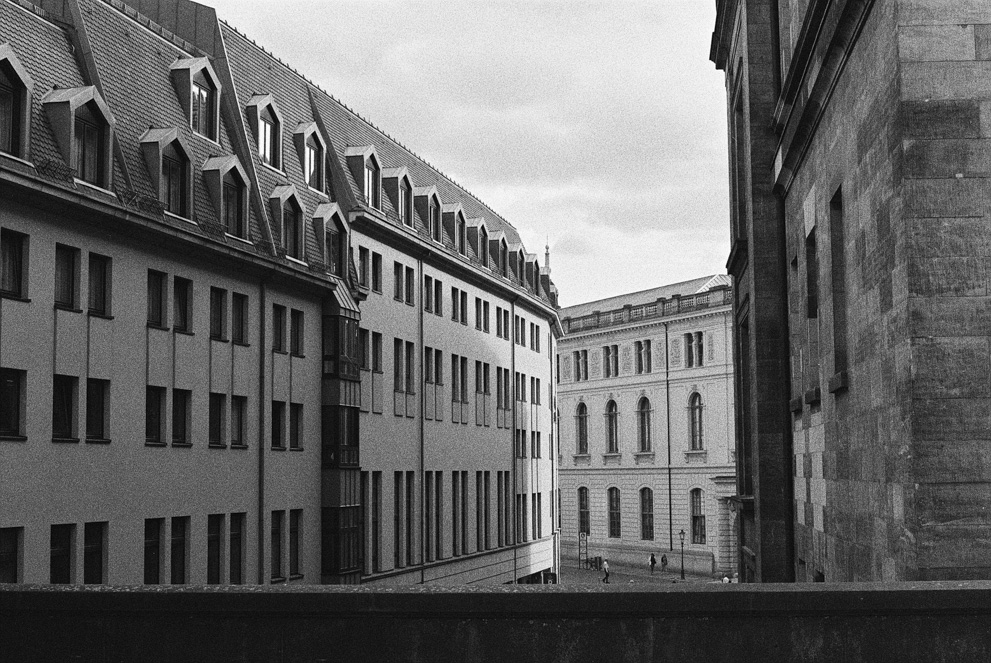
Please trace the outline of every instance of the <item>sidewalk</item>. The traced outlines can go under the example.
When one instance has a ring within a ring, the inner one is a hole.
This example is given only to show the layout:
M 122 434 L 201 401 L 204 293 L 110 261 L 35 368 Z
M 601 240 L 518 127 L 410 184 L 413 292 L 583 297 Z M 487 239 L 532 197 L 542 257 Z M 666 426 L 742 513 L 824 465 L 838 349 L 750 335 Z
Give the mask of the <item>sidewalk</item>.
M 641 583 L 658 584 L 702 583 L 719 582 L 715 577 L 694 575 L 686 573 L 685 580 L 681 580 L 680 571 L 674 571 L 668 570 L 662 573 L 658 564 L 652 576 L 647 565 L 638 568 L 610 563 L 610 584 L 637 584 Z M 578 560 L 574 558 L 562 558 L 559 576 L 559 583 L 565 585 L 579 585 L 600 584 L 604 574 L 601 570 L 578 568 Z

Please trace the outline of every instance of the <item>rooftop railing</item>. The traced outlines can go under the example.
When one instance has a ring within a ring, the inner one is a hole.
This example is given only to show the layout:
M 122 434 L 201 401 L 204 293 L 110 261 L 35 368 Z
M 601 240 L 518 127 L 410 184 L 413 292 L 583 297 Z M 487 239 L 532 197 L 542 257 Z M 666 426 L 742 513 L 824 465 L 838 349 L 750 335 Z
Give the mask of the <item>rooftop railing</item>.
M 638 305 L 627 305 L 622 308 L 606 311 L 596 311 L 590 314 L 574 318 L 568 317 L 562 318 L 562 323 L 567 334 L 592 329 L 605 328 L 652 319 L 672 316 L 732 304 L 733 290 L 728 286 L 721 286 L 707 291 L 690 295 L 659 299 L 655 302 Z

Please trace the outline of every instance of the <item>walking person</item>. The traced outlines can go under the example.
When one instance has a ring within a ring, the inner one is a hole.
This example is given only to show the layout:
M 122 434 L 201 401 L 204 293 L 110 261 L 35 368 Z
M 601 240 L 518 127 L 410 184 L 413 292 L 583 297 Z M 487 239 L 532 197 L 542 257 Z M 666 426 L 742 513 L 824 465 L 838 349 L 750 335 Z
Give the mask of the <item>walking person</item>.
M 655 555 L 651 552 L 649 559 L 650 575 L 654 574 L 655 567 L 657 562 L 656 561 Z
M 665 571 L 668 564 L 668 560 L 665 554 L 662 554 L 661 563 L 661 567 L 662 573 Z
M 609 566 L 607 560 L 603 560 L 602 570 L 604 571 L 604 576 L 602 580 L 603 583 L 609 583 Z

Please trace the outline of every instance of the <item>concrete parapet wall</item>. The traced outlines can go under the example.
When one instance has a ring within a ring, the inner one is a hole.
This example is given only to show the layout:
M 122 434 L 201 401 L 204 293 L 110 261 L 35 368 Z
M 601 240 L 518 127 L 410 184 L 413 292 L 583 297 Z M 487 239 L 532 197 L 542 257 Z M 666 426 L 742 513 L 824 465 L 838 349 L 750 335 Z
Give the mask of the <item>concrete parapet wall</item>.
M 186 587 L 182 588 L 0 586 L 0 660 L 169 661 L 320 661 L 324 660 L 491 661 L 678 661 L 685 660 L 754 661 L 991 661 L 991 582 L 939 583 L 666 586 L 655 590 L 633 587 L 571 589 L 563 586 L 508 586 L 446 590 L 423 586 L 382 591 L 365 588 Z

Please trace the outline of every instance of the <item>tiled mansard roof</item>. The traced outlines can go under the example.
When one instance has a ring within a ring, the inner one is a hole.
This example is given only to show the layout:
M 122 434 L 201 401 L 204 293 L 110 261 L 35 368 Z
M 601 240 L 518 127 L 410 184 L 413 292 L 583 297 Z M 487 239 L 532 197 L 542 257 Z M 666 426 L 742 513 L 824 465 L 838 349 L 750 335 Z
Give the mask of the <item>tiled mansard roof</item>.
M 521 241 L 515 228 L 476 197 L 227 24 L 216 22 L 214 10 L 182 0 L 177 3 L 203 23 L 191 29 L 200 36 L 216 51 L 222 42 L 234 89 L 229 89 L 217 58 L 210 57 L 221 83 L 221 106 L 216 142 L 193 132 L 169 71 L 177 61 L 208 55 L 118 0 L 77 0 L 79 11 L 75 18 L 55 13 L 68 11 L 69 2 L 38 0 L 45 10 L 24 0 L 0 0 L 0 45 L 7 43 L 33 78 L 30 160 L 36 167 L 14 164 L 26 174 L 89 196 L 94 192 L 74 182 L 40 99 L 55 88 L 76 88 L 96 84 L 114 117 L 116 145 L 111 186 L 117 197 L 110 202 L 136 213 L 150 213 L 158 196 L 139 142 L 149 129 L 177 129 L 188 148 L 194 175 L 191 223 L 158 212 L 156 221 L 275 260 L 265 238 L 278 238 L 281 230 L 270 226 L 269 197 L 278 186 L 294 185 L 299 201 L 309 216 L 327 198 L 307 186 L 293 142 L 293 132 L 299 124 L 316 123 L 335 163 L 328 173 L 344 216 L 352 206 L 364 207 L 361 182 L 356 181 L 344 157 L 348 147 L 373 146 L 382 170 L 406 167 L 414 188 L 435 186 L 442 205 L 460 204 L 466 219 L 483 218 L 491 239 L 503 233 L 509 245 Z M 205 182 L 202 167 L 209 159 L 235 156 L 257 186 L 262 205 L 246 203 L 249 237 L 253 247 L 215 232 L 220 222 Z M 245 110 L 251 97 L 270 93 L 282 114 L 283 173 L 262 165 Z M 313 223 L 304 223 L 306 257 L 319 262 L 322 253 Z M 388 194 L 382 192 L 379 218 L 405 232 Z M 175 1 L 138 0 L 135 4 L 165 22 L 158 14 L 176 5 Z M 426 239 L 426 219 L 421 219 L 414 206 L 414 231 Z M 223 95 L 237 95 L 233 104 L 240 116 L 225 113 Z M 497 275 L 495 257 L 490 254 L 490 274 L 518 290 L 521 286 Z M 458 256 L 453 240 L 445 231 L 443 243 L 450 255 Z M 544 278 L 539 298 L 548 305 L 548 281 Z M 479 258 L 468 241 L 468 261 L 477 266 Z M 74 34 L 66 24 L 81 20 L 83 24 Z M 92 59 L 79 55 L 79 38 Z M 282 260 L 286 269 L 309 270 Z

